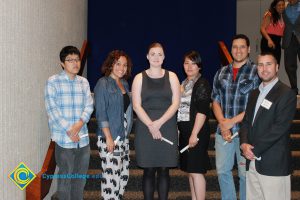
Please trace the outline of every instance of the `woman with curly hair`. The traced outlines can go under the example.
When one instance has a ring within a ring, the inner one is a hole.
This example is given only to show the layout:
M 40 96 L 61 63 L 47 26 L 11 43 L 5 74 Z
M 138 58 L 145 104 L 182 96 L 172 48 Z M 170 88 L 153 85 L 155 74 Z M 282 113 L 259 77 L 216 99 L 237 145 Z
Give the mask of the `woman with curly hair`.
M 268 11 L 264 14 L 264 17 L 261 26 L 260 30 L 262 35 L 261 44 L 261 52 L 269 52 L 273 53 L 277 60 L 278 64 L 280 64 L 281 52 L 281 39 L 283 35 L 285 24 L 282 17 L 282 14 L 285 8 L 285 1 L 283 0 L 273 0 Z
M 127 137 L 131 130 L 132 124 L 132 106 L 128 84 L 126 80 L 130 75 L 132 65 L 131 60 L 125 52 L 119 50 L 115 50 L 110 52 L 102 66 L 102 70 L 104 77 L 100 78 L 97 83 L 94 90 L 96 114 L 98 128 L 97 129 L 99 154 L 101 159 L 102 170 L 101 191 L 102 198 L 106 200 L 111 199 L 122 199 L 129 175 L 129 142 Z

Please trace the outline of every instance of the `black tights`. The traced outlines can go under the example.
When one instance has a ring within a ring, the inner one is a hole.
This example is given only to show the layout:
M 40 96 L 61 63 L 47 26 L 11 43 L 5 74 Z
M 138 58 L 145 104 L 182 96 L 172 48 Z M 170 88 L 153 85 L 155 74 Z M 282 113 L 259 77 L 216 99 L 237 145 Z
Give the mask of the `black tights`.
M 160 167 L 156 168 L 144 168 L 143 181 L 143 186 L 144 200 L 153 200 L 154 198 L 155 184 L 155 175 L 157 171 L 157 179 L 158 195 L 158 199 L 161 200 L 167 200 L 168 198 L 168 194 L 170 182 L 169 172 L 169 168 L 163 167 Z

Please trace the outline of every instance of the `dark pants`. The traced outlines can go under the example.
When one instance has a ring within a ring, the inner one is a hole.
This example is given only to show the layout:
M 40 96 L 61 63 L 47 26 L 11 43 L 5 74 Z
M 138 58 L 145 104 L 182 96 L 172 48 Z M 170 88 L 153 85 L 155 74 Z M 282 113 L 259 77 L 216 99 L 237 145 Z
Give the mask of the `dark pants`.
M 273 53 L 279 65 L 280 65 L 281 55 L 281 36 L 270 34 L 269 33 L 270 38 L 271 38 L 275 45 L 275 48 L 270 48 L 268 45 L 268 41 L 263 37 L 262 36 L 261 43 L 261 52 L 269 52 Z
M 55 157 L 58 168 L 59 166 L 58 176 L 59 174 L 58 180 L 57 191 L 59 200 L 83 200 L 83 192 L 86 181 L 86 179 L 74 178 L 61 178 L 64 176 L 73 174 L 87 174 L 89 164 L 90 154 L 90 145 L 80 148 L 68 149 L 60 147 L 56 143 L 55 148 Z
M 300 45 L 296 37 L 293 35 L 291 39 L 291 41 L 288 48 L 284 49 L 284 57 L 285 69 L 287 73 L 290 83 L 292 89 L 298 94 L 297 79 L 297 55 L 299 60 L 300 60 Z

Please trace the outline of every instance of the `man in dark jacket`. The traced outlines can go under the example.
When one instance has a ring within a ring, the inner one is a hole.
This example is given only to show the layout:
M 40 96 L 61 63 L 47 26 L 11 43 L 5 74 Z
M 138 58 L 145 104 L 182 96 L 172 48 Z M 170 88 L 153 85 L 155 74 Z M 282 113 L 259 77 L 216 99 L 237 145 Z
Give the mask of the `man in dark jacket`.
M 291 199 L 291 187 L 290 183 L 291 165 L 291 153 L 289 145 L 289 131 L 296 109 L 296 95 L 292 90 L 280 81 L 277 76 L 278 66 L 276 59 L 270 52 L 259 55 L 257 68 L 258 74 L 262 81 L 258 89 L 254 90 L 250 95 L 245 114 L 240 131 L 239 130 L 241 148 L 244 156 L 246 157 L 246 195 L 248 200 L 255 200 L 259 199 L 272 200 L 287 200 Z

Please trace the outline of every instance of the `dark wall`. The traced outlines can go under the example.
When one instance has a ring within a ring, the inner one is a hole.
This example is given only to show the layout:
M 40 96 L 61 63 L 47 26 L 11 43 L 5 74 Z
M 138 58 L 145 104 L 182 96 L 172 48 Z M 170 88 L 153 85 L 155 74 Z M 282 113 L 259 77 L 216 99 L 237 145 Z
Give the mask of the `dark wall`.
M 213 0 L 209 1 L 195 0 L 154 0 L 150 1 L 136 0 L 122 1 L 118 0 L 112 1 L 88 0 L 88 39 L 91 49 L 91 53 L 88 58 L 88 77 L 92 91 L 98 79 L 102 76 L 99 68 L 110 50 L 121 49 L 128 53 L 133 62 L 133 76 L 148 67 L 148 63 L 146 57 L 148 46 L 153 42 L 160 42 L 164 47 L 166 57 L 163 66 L 167 69 L 176 72 L 180 80 L 184 80 L 183 64 L 182 56 L 188 51 L 195 50 L 200 52 L 203 61 L 204 71 L 203 76 L 207 78 L 211 83 L 216 70 L 220 67 L 220 61 L 217 43 L 221 39 L 229 46 L 236 29 L 236 0 L 217 1 Z

